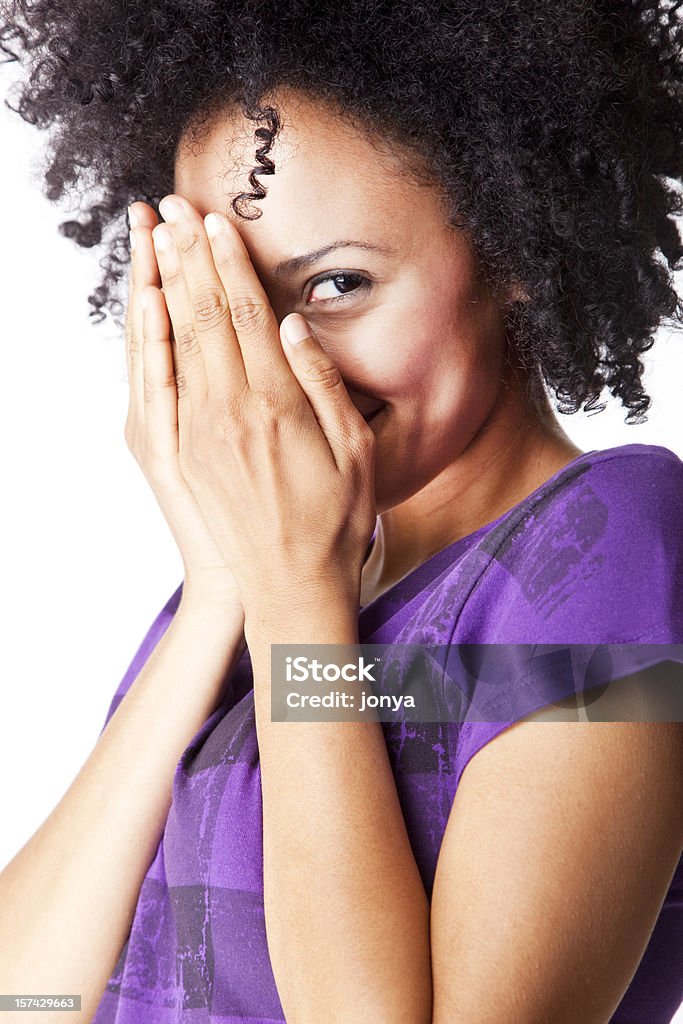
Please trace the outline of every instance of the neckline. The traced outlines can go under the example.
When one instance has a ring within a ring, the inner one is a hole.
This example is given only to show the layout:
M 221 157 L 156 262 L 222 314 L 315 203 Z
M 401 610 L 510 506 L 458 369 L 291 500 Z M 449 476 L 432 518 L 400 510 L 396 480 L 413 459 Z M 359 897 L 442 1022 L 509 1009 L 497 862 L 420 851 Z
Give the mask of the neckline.
M 604 451 L 592 449 L 573 458 L 517 503 L 499 516 L 466 535 L 457 539 L 438 551 L 414 568 L 367 604 L 359 607 L 359 616 L 383 606 L 383 602 L 395 603 L 396 595 L 418 577 L 421 586 L 437 575 L 441 569 L 441 562 L 450 563 L 459 552 L 460 547 L 465 550 L 481 536 L 499 524 L 518 509 L 523 504 L 532 500 L 554 484 L 559 478 L 583 459 L 596 454 L 604 454 Z M 373 549 L 377 531 L 376 524 L 366 554 L 365 562 Z

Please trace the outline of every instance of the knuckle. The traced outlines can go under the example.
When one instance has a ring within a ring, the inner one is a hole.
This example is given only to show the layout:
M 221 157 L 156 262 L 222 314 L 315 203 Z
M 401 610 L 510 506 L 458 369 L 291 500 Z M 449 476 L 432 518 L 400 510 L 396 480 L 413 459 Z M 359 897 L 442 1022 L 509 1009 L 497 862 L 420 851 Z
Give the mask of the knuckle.
M 263 418 L 264 415 L 269 424 L 273 419 L 277 422 L 282 414 L 283 409 L 281 392 L 275 384 L 265 384 L 255 391 L 255 395 L 259 403 L 260 411 Z
M 368 453 L 374 450 L 376 446 L 376 437 L 372 429 L 368 426 L 357 435 L 357 445 L 363 452 Z
M 229 247 L 222 247 L 220 253 L 214 253 L 214 260 L 217 267 L 226 271 L 234 271 L 240 264 L 240 258 L 234 249 Z
M 192 305 L 193 315 L 198 326 L 204 326 L 211 327 L 223 322 L 228 314 L 227 300 L 223 292 L 218 289 L 212 288 L 194 297 Z
M 230 312 L 233 324 L 238 329 L 253 329 L 259 326 L 264 322 L 265 316 L 265 310 L 263 305 L 253 297 L 245 296 L 233 300 L 230 305 Z
M 172 290 L 182 283 L 184 278 L 182 267 L 178 266 L 173 266 L 164 271 L 163 276 L 163 288 L 164 292 Z
M 197 333 L 193 324 L 185 324 L 176 333 L 175 337 L 178 351 L 181 356 L 190 356 L 198 353 L 200 349 Z
M 253 418 L 246 413 L 245 407 L 237 397 L 225 398 L 216 408 L 214 420 L 215 434 L 215 442 L 225 454 L 231 455 L 249 447 L 253 447 L 254 438 L 253 429 Z M 253 403 L 255 396 L 251 393 L 249 401 Z
M 224 395 L 217 406 L 216 422 L 219 429 L 219 438 L 224 441 L 230 438 L 237 425 L 243 420 L 244 398 L 238 394 L 233 396 Z
M 338 388 L 342 385 L 342 380 L 340 372 L 337 366 L 329 362 L 323 358 L 314 358 L 307 366 L 305 372 L 306 379 L 311 383 L 326 391 L 332 391 Z
M 175 385 L 175 375 L 168 374 L 157 380 L 153 380 L 149 375 L 147 371 L 143 369 L 143 393 L 145 402 L 147 403 L 153 400 L 155 393 L 171 388 Z
M 177 396 L 179 400 L 186 396 L 188 391 L 187 386 L 186 380 L 183 374 L 178 372 L 176 375 L 176 382 Z
M 134 361 L 141 356 L 141 346 L 136 332 L 131 325 L 131 326 L 128 332 L 128 349 L 132 360 Z
M 193 232 L 183 233 L 177 240 L 177 246 L 180 253 L 184 256 L 194 256 L 201 248 L 201 241 L 199 236 Z

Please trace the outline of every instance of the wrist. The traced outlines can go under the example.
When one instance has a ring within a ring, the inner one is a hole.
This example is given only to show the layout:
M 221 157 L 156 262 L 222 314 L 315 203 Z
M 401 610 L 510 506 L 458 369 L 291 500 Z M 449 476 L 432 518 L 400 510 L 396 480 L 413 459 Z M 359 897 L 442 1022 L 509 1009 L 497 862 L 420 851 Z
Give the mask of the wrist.
M 233 574 L 223 567 L 199 567 L 188 565 L 185 561 L 184 568 L 182 590 L 181 596 L 186 602 L 201 606 L 212 606 L 229 611 L 234 608 L 241 609 L 243 604 L 239 587 Z
M 329 591 L 325 594 L 311 592 L 285 595 L 278 599 L 271 597 L 266 601 L 248 603 L 245 612 L 244 632 L 252 655 L 259 649 L 266 649 L 269 653 L 271 644 L 358 643 L 358 597 L 342 593 Z
M 190 621 L 196 624 L 198 628 L 204 626 L 214 631 L 218 629 L 224 633 L 243 633 L 244 627 L 244 610 L 241 603 L 233 601 L 223 601 L 213 596 L 194 591 L 186 591 L 184 586 L 175 617 L 183 621 Z
M 335 573 L 330 569 L 327 573 L 298 573 L 270 570 L 265 579 L 254 581 L 253 587 L 245 582 L 241 588 L 245 615 L 253 619 L 258 615 L 286 615 L 290 609 L 293 620 L 300 614 L 307 615 L 333 605 L 339 612 L 347 608 L 350 615 L 357 615 L 360 599 L 360 573 L 351 575 L 347 571 Z

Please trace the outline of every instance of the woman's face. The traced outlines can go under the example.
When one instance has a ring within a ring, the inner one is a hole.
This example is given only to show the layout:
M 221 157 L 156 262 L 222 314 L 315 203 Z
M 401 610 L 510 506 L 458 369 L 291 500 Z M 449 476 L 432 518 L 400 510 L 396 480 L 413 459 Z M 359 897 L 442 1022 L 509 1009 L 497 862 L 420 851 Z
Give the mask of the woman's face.
M 261 177 L 268 196 L 252 204 L 264 211 L 258 220 L 241 220 L 229 207 L 231 197 L 250 189 L 246 178 L 254 163 L 253 123 L 236 114 L 217 117 L 201 147 L 180 146 L 176 162 L 174 191 L 190 200 L 202 216 L 217 209 L 236 224 L 279 322 L 290 312 L 301 312 L 339 369 L 352 400 L 362 413 L 384 406 L 370 424 L 376 436 L 376 501 L 378 513 L 394 507 L 430 483 L 470 445 L 503 398 L 507 348 L 502 296 L 491 294 L 482 279 L 478 261 L 466 234 L 449 227 L 437 189 L 418 184 L 409 176 L 405 162 L 334 118 L 325 108 L 305 98 L 279 93 L 277 99 L 284 125 L 269 155 L 275 162 L 275 174 Z

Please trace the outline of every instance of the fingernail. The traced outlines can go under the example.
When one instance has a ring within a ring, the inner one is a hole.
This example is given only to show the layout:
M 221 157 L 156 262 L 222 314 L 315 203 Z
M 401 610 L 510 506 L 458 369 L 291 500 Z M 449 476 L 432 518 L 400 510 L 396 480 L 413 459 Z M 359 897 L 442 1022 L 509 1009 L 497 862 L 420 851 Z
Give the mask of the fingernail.
M 182 209 L 178 203 L 173 200 L 168 198 L 161 199 L 159 206 L 159 210 L 166 221 L 172 223 L 180 219 L 183 213 Z
M 162 224 L 155 226 L 152 232 L 153 241 L 156 249 L 163 250 L 168 249 L 172 244 L 173 238 L 170 229 Z
M 291 345 L 298 345 L 312 335 L 310 329 L 303 318 L 296 316 L 288 319 L 284 325 L 284 331 L 286 339 Z
M 214 237 L 223 232 L 225 225 L 225 221 L 215 213 L 211 212 L 204 219 L 205 226 L 207 233 L 210 237 Z
M 128 206 L 127 211 L 128 212 L 129 226 L 131 228 L 138 226 L 138 219 L 136 211 L 133 210 L 131 206 Z

